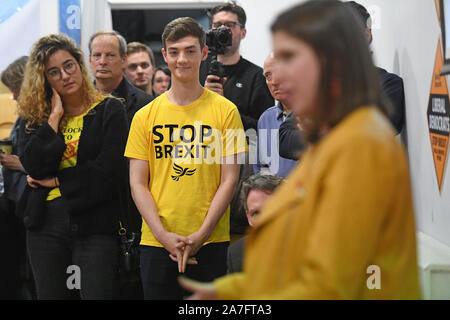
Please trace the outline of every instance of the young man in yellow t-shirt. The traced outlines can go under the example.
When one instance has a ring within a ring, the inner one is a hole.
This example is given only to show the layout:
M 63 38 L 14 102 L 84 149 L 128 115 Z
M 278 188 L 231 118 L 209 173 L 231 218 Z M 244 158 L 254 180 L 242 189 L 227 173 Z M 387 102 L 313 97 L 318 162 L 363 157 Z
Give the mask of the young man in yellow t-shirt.
M 226 273 L 226 255 L 229 242 L 229 203 L 234 193 L 239 176 L 238 155 L 248 152 L 241 118 L 235 105 L 225 98 L 201 86 L 199 79 L 200 62 L 207 58 L 208 48 L 205 44 L 205 32 L 193 18 L 179 18 L 169 23 L 164 30 L 162 54 L 172 73 L 172 84 L 171 89 L 137 112 L 132 123 L 125 154 L 130 160 L 130 181 L 133 198 L 143 218 L 141 246 L 141 273 L 145 299 L 183 299 L 183 292 L 177 281 L 178 274 L 186 272 L 189 277 L 204 281 L 210 281 Z

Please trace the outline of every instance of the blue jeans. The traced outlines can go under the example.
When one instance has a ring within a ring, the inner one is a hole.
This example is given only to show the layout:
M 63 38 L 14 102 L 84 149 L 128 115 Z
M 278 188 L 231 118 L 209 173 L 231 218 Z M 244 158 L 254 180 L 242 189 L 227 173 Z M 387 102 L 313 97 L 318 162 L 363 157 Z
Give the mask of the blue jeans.
M 141 275 L 144 293 L 144 299 L 149 300 L 181 300 L 186 296 L 191 294 L 185 291 L 178 283 L 177 278 L 180 274 L 178 272 L 178 264 L 170 259 L 169 252 L 165 249 L 160 247 L 146 246 L 140 246 L 140 257 Z M 226 274 L 226 270 L 227 266 L 226 261 L 229 242 L 223 242 L 219 243 L 212 243 L 205 245 L 199 250 L 195 256 L 199 265 L 187 265 L 186 269 L 185 276 L 191 279 L 204 282 L 209 282 Z
M 114 299 L 114 285 L 117 278 L 118 256 L 118 239 L 112 235 L 94 235 L 84 238 L 80 238 L 70 235 L 70 217 L 63 199 L 59 198 L 46 203 L 44 223 L 41 230 L 27 232 L 27 246 L 30 262 L 35 280 L 38 299 L 75 299 L 79 298 L 91 300 L 98 299 Z

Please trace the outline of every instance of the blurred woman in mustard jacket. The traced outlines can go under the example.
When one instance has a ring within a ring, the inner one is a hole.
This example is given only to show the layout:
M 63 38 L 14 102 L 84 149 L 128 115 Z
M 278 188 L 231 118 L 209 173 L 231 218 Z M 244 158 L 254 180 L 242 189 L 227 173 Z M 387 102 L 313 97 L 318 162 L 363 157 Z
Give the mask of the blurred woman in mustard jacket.
M 415 226 L 409 173 L 405 151 L 395 137 L 395 132 L 386 117 L 388 106 L 381 92 L 361 22 L 355 12 L 337 0 L 307 1 L 281 14 L 272 25 L 273 47 L 280 74 L 291 95 L 295 115 L 302 119 L 304 132 L 310 147 L 303 156 L 300 164 L 266 204 L 255 228 L 250 232 L 245 251 L 243 272 L 218 279 L 213 283 L 201 286 L 182 279 L 180 284 L 194 292 L 193 299 L 420 299 L 416 255 Z

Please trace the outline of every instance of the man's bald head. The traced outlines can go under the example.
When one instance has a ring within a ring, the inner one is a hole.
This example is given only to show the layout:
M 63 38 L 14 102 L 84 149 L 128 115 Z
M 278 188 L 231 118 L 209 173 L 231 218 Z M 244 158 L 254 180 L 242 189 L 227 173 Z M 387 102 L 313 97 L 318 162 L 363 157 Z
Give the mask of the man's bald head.
M 279 72 L 277 69 L 277 65 L 276 60 L 272 52 L 266 58 L 264 62 L 263 69 L 263 73 L 266 80 L 267 85 L 274 99 L 281 102 L 285 106 L 287 96 L 286 91 L 281 82 L 282 82 Z

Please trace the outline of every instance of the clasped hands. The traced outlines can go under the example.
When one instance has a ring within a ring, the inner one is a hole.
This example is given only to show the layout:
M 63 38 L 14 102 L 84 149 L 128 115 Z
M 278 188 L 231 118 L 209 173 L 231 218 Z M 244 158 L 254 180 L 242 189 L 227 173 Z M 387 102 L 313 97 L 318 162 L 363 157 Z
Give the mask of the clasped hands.
M 174 233 L 166 233 L 163 242 L 161 242 L 169 253 L 170 258 L 174 261 L 178 263 L 178 269 L 179 273 L 184 273 L 187 264 L 199 264 L 195 257 L 192 257 L 199 251 L 205 240 L 198 231 L 186 237 L 184 237 Z M 178 281 L 181 286 L 187 290 L 193 293 L 187 300 L 217 300 L 217 295 L 216 290 L 213 283 L 203 283 L 189 279 L 184 276 L 179 276 Z M 171 246 L 170 251 L 166 244 Z M 162 243 L 167 240 L 169 242 Z
M 202 246 L 204 242 L 198 233 L 194 233 L 186 237 L 170 232 L 166 232 L 164 236 L 159 240 L 164 247 L 169 253 L 169 256 L 173 261 L 178 263 L 178 270 L 180 273 L 184 273 L 186 269 L 186 264 L 198 264 L 197 260 L 194 256 Z

